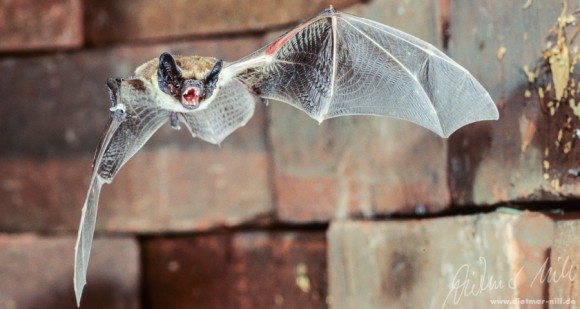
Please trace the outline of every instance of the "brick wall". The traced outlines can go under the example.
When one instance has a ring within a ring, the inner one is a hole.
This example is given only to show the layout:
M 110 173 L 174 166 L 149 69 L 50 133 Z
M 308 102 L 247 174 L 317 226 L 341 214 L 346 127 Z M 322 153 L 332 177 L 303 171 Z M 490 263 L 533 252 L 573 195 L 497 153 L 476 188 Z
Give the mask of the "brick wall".
M 331 119 L 320 125 L 289 106 L 274 102 L 267 107 L 259 106 L 250 123 L 227 138 L 220 147 L 192 139 L 187 132 L 162 128 L 101 194 L 96 237 L 81 308 L 496 308 L 560 308 L 560 305 L 490 305 L 490 300 L 575 300 L 580 303 L 580 291 L 574 284 L 580 262 L 578 210 L 580 154 L 575 141 L 580 119 L 574 108 L 580 92 L 572 93 L 553 114 L 548 108 L 554 94 L 539 95 L 542 73 L 530 85 L 524 71 L 539 64 L 549 35 L 556 33 L 561 1 L 422 0 L 337 0 L 332 3 L 339 9 L 394 26 L 437 45 L 474 74 L 490 92 L 500 110 L 500 121 L 468 125 L 446 140 L 412 124 L 385 118 L 358 117 Z M 0 279 L 0 308 L 75 308 L 72 281 L 74 243 L 91 170 L 92 155 L 109 114 L 105 78 L 130 76 L 136 66 L 168 50 L 176 54 L 213 56 L 231 61 L 253 52 L 291 26 L 329 6 L 329 1 L 194 1 L 0 0 Z M 580 39 L 571 42 L 576 25 L 570 25 L 567 39 L 572 52 Z M 579 5 L 569 0 L 567 15 Z

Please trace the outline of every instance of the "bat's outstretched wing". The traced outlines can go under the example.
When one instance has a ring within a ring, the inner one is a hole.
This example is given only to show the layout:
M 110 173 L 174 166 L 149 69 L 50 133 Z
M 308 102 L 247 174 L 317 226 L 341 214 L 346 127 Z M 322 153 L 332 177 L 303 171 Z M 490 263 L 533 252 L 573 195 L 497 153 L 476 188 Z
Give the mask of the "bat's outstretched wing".
M 488 93 L 469 72 L 430 44 L 401 31 L 373 21 L 334 11 L 331 7 L 316 17 L 298 26 L 255 53 L 228 66 L 221 71 L 219 85 L 234 79 L 246 85 L 251 92 L 265 99 L 274 99 L 288 103 L 304 111 L 318 121 L 333 117 L 351 115 L 380 115 L 398 118 L 416 123 L 444 137 L 448 136 L 462 126 L 477 121 L 498 119 L 498 111 Z
M 113 105 L 111 109 L 111 117 L 104 131 L 95 155 L 93 166 L 93 171 L 88 193 L 83 208 L 75 252 L 74 286 L 77 302 L 79 306 L 83 287 L 86 282 L 86 275 L 95 226 L 99 194 L 103 184 L 111 182 L 119 170 L 144 144 L 161 125 L 169 120 L 170 112 L 160 109 L 154 101 L 155 95 L 142 79 L 114 80 L 110 79 L 107 83 L 110 89 L 111 98 Z

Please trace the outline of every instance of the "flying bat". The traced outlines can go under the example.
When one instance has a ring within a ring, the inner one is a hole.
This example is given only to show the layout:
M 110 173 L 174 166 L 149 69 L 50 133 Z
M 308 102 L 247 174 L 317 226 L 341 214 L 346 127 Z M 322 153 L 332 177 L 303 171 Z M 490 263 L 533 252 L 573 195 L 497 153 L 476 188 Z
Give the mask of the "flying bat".
M 91 181 L 83 208 L 75 252 L 74 287 L 78 304 L 84 286 L 95 226 L 99 194 L 103 183 L 111 183 L 118 171 L 162 125 L 168 121 L 175 130 L 184 125 L 193 136 L 217 145 L 231 133 L 246 124 L 252 116 L 256 103 L 274 100 L 287 103 L 303 111 L 319 122 L 332 117 L 355 115 L 377 115 L 398 118 L 418 124 L 445 138 L 459 128 L 472 122 L 498 119 L 498 111 L 488 92 L 469 72 L 432 45 L 401 31 L 373 21 L 336 11 L 331 6 L 315 17 L 290 30 L 268 45 L 244 58 L 228 64 L 216 58 L 195 56 L 183 57 L 164 53 L 158 58 L 145 63 L 137 68 L 133 77 L 107 80 L 112 105 L 110 117 L 95 154 Z

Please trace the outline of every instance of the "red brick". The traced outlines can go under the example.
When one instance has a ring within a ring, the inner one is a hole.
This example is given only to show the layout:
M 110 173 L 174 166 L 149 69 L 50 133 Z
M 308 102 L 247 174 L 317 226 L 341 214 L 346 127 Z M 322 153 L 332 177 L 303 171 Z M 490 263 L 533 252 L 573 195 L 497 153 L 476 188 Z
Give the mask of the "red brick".
M 320 232 L 245 232 L 233 234 L 207 235 L 191 237 L 167 238 L 156 238 L 145 241 L 144 246 L 145 297 L 150 308 L 184 308 L 188 307 L 215 308 L 326 308 L 327 279 L 326 274 L 326 246 L 324 234 Z
M 105 1 L 86 0 L 87 37 L 90 42 L 98 44 L 103 43 L 129 40 L 160 39 L 175 37 L 229 33 L 243 33 L 261 31 L 287 25 L 316 15 L 329 5 L 328 1 L 319 0 L 313 1 L 302 0 L 298 1 L 227 1 L 221 0 L 209 2 L 200 1 L 196 2 L 181 0 L 173 0 L 161 2 L 156 2 L 143 0 L 127 2 L 109 0 Z M 356 0 L 339 0 L 332 3 L 338 8 L 342 8 L 357 2 Z
M 332 119 L 319 125 L 297 111 L 285 106 L 277 106 L 273 103 L 271 137 L 274 143 L 273 151 L 276 165 L 277 212 L 280 219 L 296 222 L 323 221 L 332 218 L 343 218 L 354 214 L 368 216 L 398 212 L 406 213 L 425 210 L 432 212 L 443 209 L 448 201 L 445 172 L 445 142 L 433 134 L 411 124 L 384 118 L 366 117 Z M 402 135 L 407 136 L 403 141 L 398 137 Z
M 314 176 L 308 177 L 303 177 L 279 176 L 276 180 L 276 184 L 277 200 L 279 201 L 277 215 L 283 220 L 294 220 L 299 221 L 302 217 L 306 215 L 309 221 L 315 221 L 323 222 L 333 216 L 333 212 L 339 203 L 339 189 L 336 180 L 332 177 L 318 177 Z M 344 217 L 349 209 L 336 209 L 336 212 L 345 212 L 335 215 L 338 217 Z
M 567 300 L 574 301 L 577 307 L 580 302 L 580 290 L 575 283 L 578 277 L 578 270 L 580 267 L 580 248 L 579 244 L 580 226 L 580 221 L 575 220 L 565 221 L 557 222 L 555 231 L 553 248 L 552 246 L 550 261 L 546 265 L 543 272 L 539 273 L 539 280 L 543 280 L 549 283 L 549 298 L 557 304 L 550 305 L 550 308 L 563 308 L 568 306 L 561 306 L 560 302 L 565 305 Z M 572 308 L 576 306 L 569 306 Z
M 419 220 L 371 222 L 337 222 L 332 224 L 328 234 L 329 291 L 332 308 L 489 308 L 491 299 L 547 299 L 548 283 L 533 280 L 548 257 L 553 237 L 553 223 L 549 218 L 537 213 L 512 214 L 497 212 L 491 214 Z
M 93 152 L 109 115 L 108 95 L 104 83 L 106 77 L 128 77 L 137 65 L 158 55 L 166 49 L 179 54 L 197 53 L 231 59 L 236 59 L 258 48 L 262 42 L 258 39 L 224 39 L 220 40 L 138 47 L 125 47 L 47 56 L 4 59 L 0 61 L 0 96 L 11 104 L 0 104 L 0 180 L 0 212 L 11 215 L 0 215 L 0 229 L 14 231 L 76 230 L 90 175 Z M 178 132 L 167 126 L 161 129 L 126 168 L 122 170 L 114 183 L 104 187 L 98 223 L 98 230 L 135 231 L 163 231 L 207 228 L 216 225 L 231 225 L 272 213 L 266 146 L 264 107 L 257 106 L 256 113 L 250 123 L 227 138 L 220 147 L 193 139 L 186 130 Z
M 521 3 L 515 1 L 501 2 L 483 0 L 469 1 L 451 1 L 450 30 L 450 55 L 475 75 L 490 92 L 500 110 L 500 121 L 477 124 L 452 136 L 449 145 L 450 184 L 454 205 L 495 204 L 502 201 L 515 200 L 555 200 L 579 194 L 578 180 L 568 175 L 568 169 L 578 167 L 577 160 L 580 156 L 580 151 L 576 148 L 568 155 L 562 155 L 562 149 L 555 146 L 558 132 L 564 125 L 568 115 L 572 115 L 572 126 L 577 128 L 580 123 L 566 104 L 552 118 L 547 111 L 542 113 L 538 97 L 524 98 L 524 92 L 529 86 L 523 69 L 526 64 L 532 69 L 537 63 L 541 52 L 546 46 L 546 38 L 562 10 L 560 1 L 534 1 L 529 8 L 523 8 Z M 548 180 L 544 178 L 544 160 L 549 162 Z M 498 59 L 498 51 L 505 47 L 505 54 L 502 59 Z M 547 147 L 550 156 L 544 156 Z M 566 131 L 567 138 L 572 135 Z
M 103 187 L 96 230 L 143 232 L 166 231 L 202 230 L 221 225 L 235 225 L 270 215 L 272 210 L 267 173 L 268 158 L 265 152 L 248 152 L 217 148 L 213 150 L 165 149 L 142 151 L 127 164 L 112 184 Z M 0 225 L 3 229 L 20 231 L 33 230 L 77 230 L 80 217 L 80 210 L 84 201 L 90 174 L 91 159 L 87 157 L 80 159 L 32 161 L 28 160 L 0 160 L 0 172 L 3 176 L 3 185 L 0 196 L 5 202 L 0 204 L 0 209 L 11 216 L 0 216 Z
M 446 142 L 434 134 L 413 124 L 381 117 L 353 117 L 330 119 L 319 125 L 302 112 L 278 102 L 272 102 L 270 112 L 270 135 L 274 158 L 278 217 L 283 221 L 298 222 L 322 221 L 354 215 L 372 216 L 378 214 L 425 212 L 436 212 L 446 208 L 450 199 L 447 185 Z M 418 36 L 440 46 L 440 37 L 438 27 L 438 1 L 400 1 L 396 3 L 385 1 L 376 1 L 371 3 L 354 6 L 345 11 L 385 23 Z
M 42 237 L 30 235 L 6 235 L 0 235 L 0 275 L 2 279 L 0 283 L 0 307 L 5 308 L 77 308 L 73 288 L 73 260 L 75 237 Z M 97 238 L 94 243 L 87 280 L 88 284 L 83 295 L 82 308 L 139 308 L 139 250 L 135 241 L 128 238 L 117 238 L 111 239 Z
M 82 5 L 80 0 L 49 0 L 45 1 L 25 0 L 12 1 L 8 0 L 1 0 L 0 5 L 0 38 L 0 52 L 10 52 L 28 50 L 72 48 L 80 47 L 83 42 Z
M 248 152 L 216 148 L 212 150 L 198 150 L 182 151 L 167 149 L 154 152 L 143 152 L 129 162 L 113 184 L 104 190 L 102 195 L 101 212 L 97 226 L 104 230 L 125 231 L 174 231 L 205 230 L 212 227 L 224 225 L 231 226 L 256 220 L 270 215 L 272 211 L 268 179 L 268 158 L 265 152 Z
M 84 201 L 90 172 L 91 161 L 88 157 L 81 159 L 60 159 L 36 161 L 28 159 L 4 158 L 0 161 L 0 200 L 3 200 L 0 204 L 0 224 L 2 231 L 77 230 L 80 219 L 80 210 Z

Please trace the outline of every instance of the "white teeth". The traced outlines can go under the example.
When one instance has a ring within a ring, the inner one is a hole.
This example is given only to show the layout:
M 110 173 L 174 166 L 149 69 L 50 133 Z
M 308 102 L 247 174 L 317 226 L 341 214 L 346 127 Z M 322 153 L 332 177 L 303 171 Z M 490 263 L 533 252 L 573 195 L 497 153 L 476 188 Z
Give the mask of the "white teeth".
M 192 86 L 185 88 L 183 93 L 181 97 L 181 102 L 183 106 L 190 109 L 199 107 L 200 105 L 200 96 L 203 94 L 201 89 L 197 87 L 193 86 Z
M 192 89 L 195 96 L 199 96 L 200 94 L 200 90 L 198 88 L 194 87 L 191 87 L 187 88 L 185 92 L 186 94 L 190 92 Z

